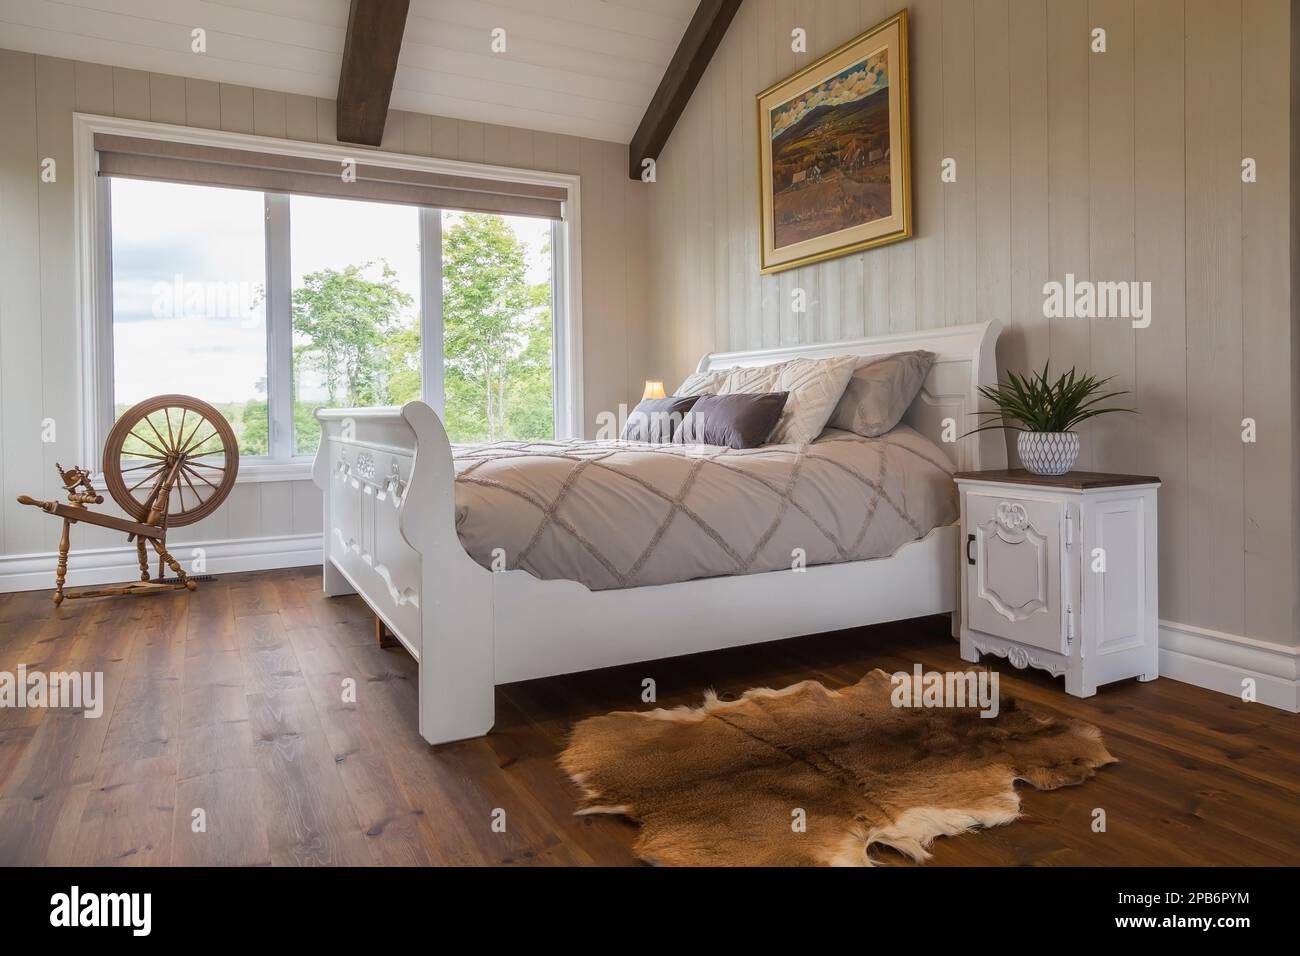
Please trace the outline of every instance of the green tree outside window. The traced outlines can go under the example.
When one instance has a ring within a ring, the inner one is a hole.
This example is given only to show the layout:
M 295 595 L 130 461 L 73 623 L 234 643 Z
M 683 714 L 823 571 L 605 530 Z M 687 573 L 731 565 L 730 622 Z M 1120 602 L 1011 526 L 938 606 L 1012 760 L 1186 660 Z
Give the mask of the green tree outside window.
M 552 323 L 549 282 L 528 284 L 525 245 L 501 216 L 467 214 L 443 232 L 443 316 L 446 409 L 445 422 L 453 442 L 542 439 L 553 437 L 552 362 Z M 311 412 L 319 403 L 297 399 L 298 372 L 309 367 L 321 377 L 331 406 L 399 405 L 421 395 L 421 347 L 418 317 L 412 312 L 412 298 L 399 288 L 394 271 L 383 260 L 310 273 L 292 296 L 294 332 L 300 340 L 294 350 L 294 420 L 296 452 L 308 455 L 316 449 L 319 433 Z M 265 400 L 245 405 L 241 446 L 246 454 L 265 454 L 266 436 Z

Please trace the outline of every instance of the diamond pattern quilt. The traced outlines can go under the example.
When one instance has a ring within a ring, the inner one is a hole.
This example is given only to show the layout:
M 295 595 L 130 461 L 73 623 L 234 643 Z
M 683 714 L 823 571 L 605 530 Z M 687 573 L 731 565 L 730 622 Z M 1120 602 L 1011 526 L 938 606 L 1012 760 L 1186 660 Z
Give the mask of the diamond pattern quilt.
M 909 427 L 901 426 L 875 439 L 828 428 L 816 441 L 740 450 L 700 445 L 654 445 L 619 441 L 511 442 L 455 446 L 457 530 L 463 545 L 476 562 L 493 569 L 522 569 L 540 578 L 575 580 L 594 590 L 665 584 L 712 576 L 742 574 L 888 556 L 904 544 L 956 519 L 958 511 L 951 463 L 937 446 Z

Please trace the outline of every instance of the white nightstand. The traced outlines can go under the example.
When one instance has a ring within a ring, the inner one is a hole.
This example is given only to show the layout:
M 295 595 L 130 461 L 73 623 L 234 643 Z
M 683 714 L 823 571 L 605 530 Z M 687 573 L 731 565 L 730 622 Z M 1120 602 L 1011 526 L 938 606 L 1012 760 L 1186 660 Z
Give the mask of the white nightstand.
M 960 491 L 963 552 L 960 641 L 962 659 L 975 662 L 983 652 L 1004 657 L 1017 668 L 1036 667 L 1065 678 L 1066 692 L 1083 698 L 1094 694 L 1098 685 L 1133 677 L 1146 681 L 1158 677 L 1157 528 L 1157 477 L 1073 472 L 1057 477 L 1039 476 L 1020 469 L 956 474 Z

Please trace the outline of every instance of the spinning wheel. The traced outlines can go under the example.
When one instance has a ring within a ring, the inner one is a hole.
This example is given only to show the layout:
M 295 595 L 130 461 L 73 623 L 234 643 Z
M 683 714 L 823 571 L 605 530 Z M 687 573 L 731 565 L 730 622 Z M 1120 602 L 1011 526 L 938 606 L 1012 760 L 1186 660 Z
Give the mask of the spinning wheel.
M 126 513 L 139 521 L 145 520 L 160 495 L 163 478 L 175 469 L 175 477 L 160 516 L 163 526 L 187 526 L 211 514 L 232 491 L 237 476 L 239 452 L 235 434 L 227 420 L 214 407 L 193 397 L 173 394 L 151 397 L 127 410 L 116 422 L 107 439 L 103 457 L 104 480 L 108 493 Z
M 166 548 L 167 527 L 189 525 L 214 512 L 234 488 L 240 455 L 234 432 L 227 420 L 211 405 L 186 395 L 162 395 L 142 402 L 127 410 L 112 428 L 105 446 L 103 461 L 104 480 L 110 495 L 129 517 L 124 518 L 92 511 L 85 505 L 102 503 L 85 469 L 56 466 L 67 494 L 68 504 L 19 496 L 18 501 L 63 519 L 54 597 L 56 606 L 66 598 L 119 594 L 141 594 L 182 587 L 192 591 L 197 585 Z M 131 584 L 64 592 L 71 525 L 81 522 L 122 531 L 136 544 L 140 579 Z M 146 541 L 158 554 L 158 578 L 150 579 Z M 164 568 L 170 568 L 176 577 L 167 579 Z

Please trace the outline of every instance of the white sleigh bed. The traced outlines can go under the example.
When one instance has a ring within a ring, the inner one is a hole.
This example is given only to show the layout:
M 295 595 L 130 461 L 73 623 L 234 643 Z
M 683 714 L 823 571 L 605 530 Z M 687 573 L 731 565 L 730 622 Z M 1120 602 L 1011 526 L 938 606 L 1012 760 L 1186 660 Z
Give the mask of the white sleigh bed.
M 413 401 L 400 409 L 319 409 L 322 437 L 312 475 L 324 498 L 324 589 L 329 596 L 358 593 L 419 664 L 419 732 L 432 744 L 485 735 L 494 722 L 494 688 L 497 684 L 953 611 L 959 607 L 959 533 L 956 525 L 942 526 L 885 558 L 635 588 L 593 591 L 573 581 L 541 580 L 522 570 L 489 571 L 469 557 L 456 535 L 453 455 L 446 432 L 431 406 Z M 767 365 L 800 356 L 873 355 L 923 348 L 937 355 L 924 387 L 903 420 L 946 450 L 958 470 L 1006 467 L 1003 435 L 990 431 L 951 441 L 975 424 L 979 386 L 996 382 L 994 347 L 1000 326 L 989 323 L 835 343 L 704 356 L 698 369 Z

